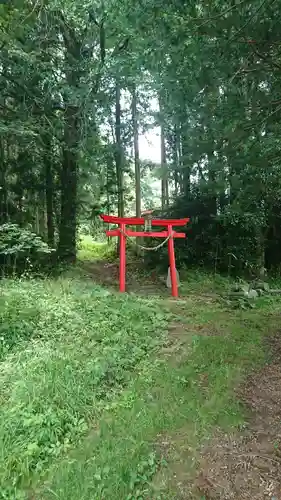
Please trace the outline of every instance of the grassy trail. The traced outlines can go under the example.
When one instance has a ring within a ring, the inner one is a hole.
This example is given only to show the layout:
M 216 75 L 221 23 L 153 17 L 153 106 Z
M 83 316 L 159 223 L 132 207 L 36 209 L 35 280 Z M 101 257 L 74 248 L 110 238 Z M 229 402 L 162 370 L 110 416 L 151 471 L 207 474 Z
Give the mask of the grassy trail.
M 265 364 L 264 336 L 277 328 L 277 303 L 262 299 L 254 311 L 228 311 L 214 301 L 208 303 L 198 295 L 177 303 L 154 297 L 120 296 L 83 279 L 64 278 L 57 280 L 35 281 L 2 281 L 0 300 L 1 371 L 0 376 L 0 499 L 52 499 L 69 500 L 202 498 L 193 487 L 199 447 L 219 427 L 229 431 L 243 423 L 243 411 L 234 396 L 233 390 L 249 370 Z

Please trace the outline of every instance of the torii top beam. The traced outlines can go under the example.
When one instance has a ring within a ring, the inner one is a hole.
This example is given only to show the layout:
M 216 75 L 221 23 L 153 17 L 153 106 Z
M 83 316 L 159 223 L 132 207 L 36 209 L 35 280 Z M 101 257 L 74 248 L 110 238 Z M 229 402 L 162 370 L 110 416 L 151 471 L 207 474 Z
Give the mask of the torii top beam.
M 136 225 L 145 225 L 145 218 L 129 217 L 122 217 L 114 216 L 103 214 L 99 215 L 105 223 L 117 224 Z M 188 217 L 183 219 L 152 219 L 151 224 L 153 226 L 165 226 L 163 227 L 172 226 L 185 226 L 190 220 Z

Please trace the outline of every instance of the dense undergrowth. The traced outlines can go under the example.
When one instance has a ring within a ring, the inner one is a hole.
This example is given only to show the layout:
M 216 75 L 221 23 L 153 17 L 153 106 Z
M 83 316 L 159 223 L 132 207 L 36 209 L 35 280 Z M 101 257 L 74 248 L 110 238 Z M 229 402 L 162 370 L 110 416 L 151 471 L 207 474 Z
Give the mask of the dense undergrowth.
M 231 390 L 247 370 L 264 362 L 267 356 L 263 344 L 264 335 L 277 327 L 278 302 L 263 298 L 258 300 L 256 309 L 252 311 L 227 311 L 219 303 L 201 301 L 198 275 L 184 285 L 185 299 L 176 305 L 158 297 L 146 298 L 119 295 L 97 286 L 90 280 L 67 277 L 56 280 L 1 280 L 0 285 L 0 314 L 1 360 L 0 383 L 0 498 L 17 500 L 32 498 L 69 500 L 162 498 L 169 499 L 176 498 L 170 465 L 163 463 L 157 444 L 161 435 L 185 429 L 181 445 L 190 450 L 186 466 L 191 473 L 199 444 L 218 425 L 228 428 L 243 421 L 243 413 Z M 196 297 L 188 298 L 188 288 L 197 281 Z M 163 479 L 160 485 L 153 479 L 164 469 Z M 203 292 L 209 287 L 206 275 L 202 282 Z M 177 335 L 167 333 L 172 321 Z M 219 278 L 214 286 L 224 286 Z
M 48 463 L 79 440 L 105 405 L 113 399 L 127 385 L 132 373 L 160 342 L 165 323 L 163 315 L 137 299 L 123 298 L 109 294 L 93 285 L 87 286 L 67 280 L 51 281 L 7 281 L 1 281 L 0 313 L 1 317 L 1 421 L 0 434 L 2 454 L 0 459 L 1 481 L 1 494 L 3 498 L 14 498 L 15 491 L 28 483 L 31 475 L 43 472 Z M 160 332 L 155 336 L 156 328 Z

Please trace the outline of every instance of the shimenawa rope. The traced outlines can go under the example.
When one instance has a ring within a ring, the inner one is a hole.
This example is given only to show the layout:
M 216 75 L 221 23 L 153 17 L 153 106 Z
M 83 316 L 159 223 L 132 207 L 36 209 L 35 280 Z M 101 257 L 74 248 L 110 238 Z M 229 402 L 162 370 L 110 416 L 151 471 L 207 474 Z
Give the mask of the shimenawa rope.
M 130 236 L 120 228 L 119 227 L 119 231 L 136 246 L 143 250 L 148 251 L 156 251 L 166 244 L 171 237 L 169 234 L 168 237 L 158 245 L 155 247 L 145 247 L 136 243 L 133 237 Z

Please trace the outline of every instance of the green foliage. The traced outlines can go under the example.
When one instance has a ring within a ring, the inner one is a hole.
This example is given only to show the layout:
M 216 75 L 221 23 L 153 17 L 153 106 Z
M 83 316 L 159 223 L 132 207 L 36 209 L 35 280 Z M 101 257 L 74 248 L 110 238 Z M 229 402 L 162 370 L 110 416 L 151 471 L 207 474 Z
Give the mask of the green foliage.
M 134 141 L 131 104 L 133 88 L 136 92 L 138 133 L 146 132 L 156 125 L 163 127 L 162 166 L 141 161 L 141 194 L 144 207 L 160 205 L 154 190 L 156 174 L 168 181 L 170 208 L 166 213 L 193 217 L 189 246 L 180 241 L 179 263 L 203 264 L 224 271 L 228 270 L 230 253 L 236 256 L 230 267 L 237 275 L 250 267 L 266 267 L 277 270 L 280 265 L 280 210 L 281 192 L 279 123 L 280 117 L 278 32 L 276 26 L 280 8 L 278 2 L 231 3 L 217 1 L 206 7 L 204 1 L 194 5 L 174 1 L 161 10 L 155 1 L 139 2 L 111 0 L 106 7 L 99 0 L 92 9 L 88 4 L 49 0 L 43 5 L 1 5 L 0 127 L 3 132 L 0 144 L 0 206 L 1 222 L 27 223 L 52 246 L 58 245 L 61 256 L 75 258 L 78 221 L 99 239 L 102 227 L 96 220 L 99 211 L 116 212 L 123 196 L 122 210 L 133 212 L 135 208 L 134 191 L 134 159 L 131 153 Z M 116 115 L 116 91 L 121 90 L 121 109 Z M 161 98 L 161 113 L 151 104 Z
M 1 264 L 3 267 L 3 272 L 8 271 L 29 271 L 35 267 L 42 266 L 46 260 L 46 256 L 49 256 L 52 252 L 48 245 L 37 235 L 29 230 L 22 228 L 15 224 L 6 224 L 0 225 L 0 254 Z
M 150 5 L 150 22 L 158 33 L 159 47 L 158 58 L 162 63 L 160 68 L 157 64 L 151 69 L 162 95 L 162 115 L 160 119 L 165 128 L 170 188 L 174 190 L 174 206 L 165 212 L 173 216 L 191 216 L 192 222 L 188 245 L 178 244 L 178 255 L 179 263 L 185 262 L 204 265 L 225 271 L 229 269 L 229 254 L 235 254 L 230 270 L 239 275 L 250 267 L 264 267 L 273 268 L 280 265 L 280 256 L 277 249 L 280 245 L 280 161 L 280 148 L 277 130 L 280 117 L 280 106 L 278 88 L 280 77 L 275 62 L 280 60 L 276 44 L 277 36 L 275 19 L 281 7 L 275 3 L 255 1 L 250 5 L 214 2 L 211 7 L 200 4 L 195 7 L 177 3 L 169 4 L 159 20 L 153 10 L 153 1 Z

